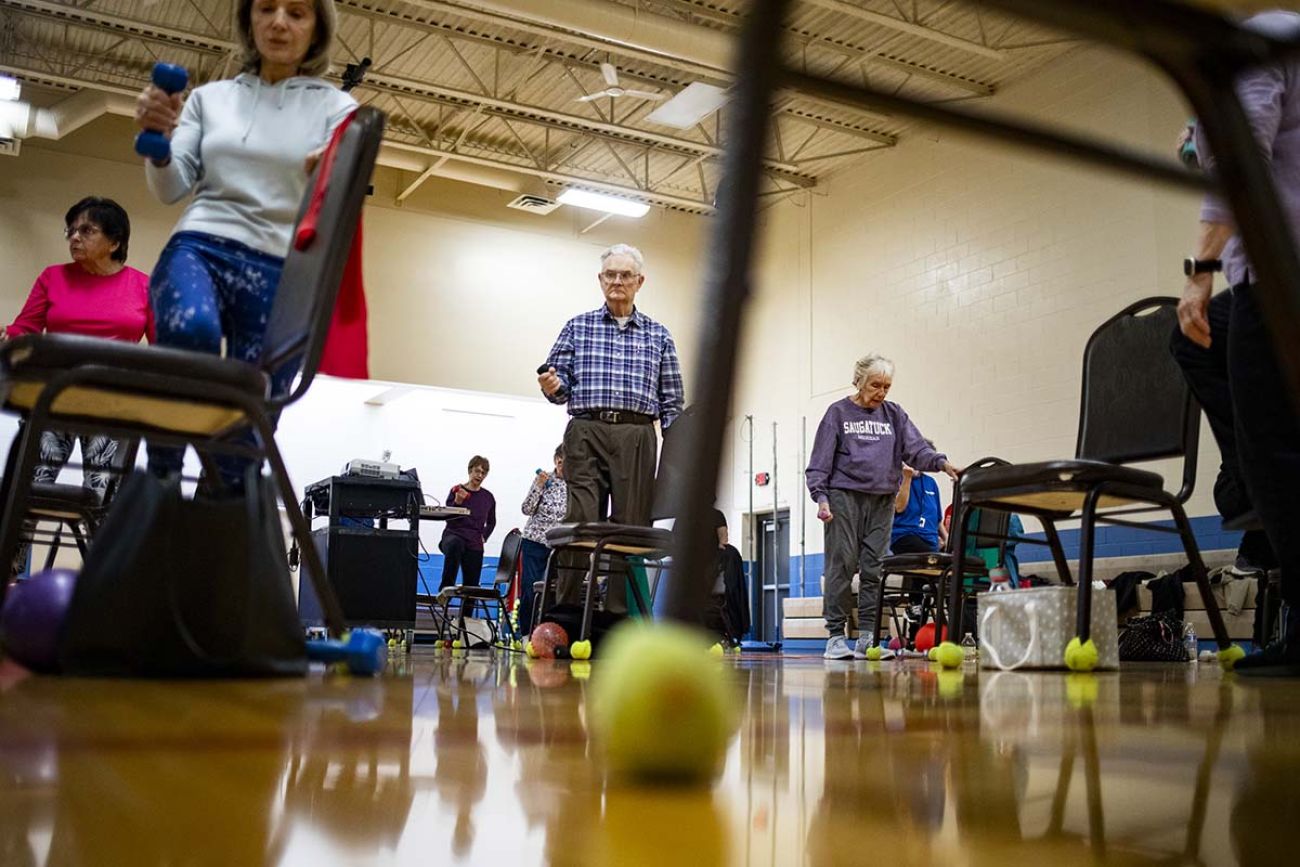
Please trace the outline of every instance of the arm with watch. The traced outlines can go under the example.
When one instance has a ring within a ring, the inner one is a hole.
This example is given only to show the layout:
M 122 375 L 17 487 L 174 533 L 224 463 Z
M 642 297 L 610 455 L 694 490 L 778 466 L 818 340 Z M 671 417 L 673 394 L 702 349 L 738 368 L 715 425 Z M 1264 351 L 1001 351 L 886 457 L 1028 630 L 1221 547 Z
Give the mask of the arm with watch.
M 1187 279 L 1178 308 L 1179 327 L 1187 338 L 1203 348 L 1209 348 L 1211 340 L 1209 324 L 1206 313 L 1213 287 L 1213 274 L 1223 269 L 1219 258 L 1235 230 L 1233 225 L 1226 223 L 1202 221 L 1193 256 L 1184 260 L 1184 272 Z

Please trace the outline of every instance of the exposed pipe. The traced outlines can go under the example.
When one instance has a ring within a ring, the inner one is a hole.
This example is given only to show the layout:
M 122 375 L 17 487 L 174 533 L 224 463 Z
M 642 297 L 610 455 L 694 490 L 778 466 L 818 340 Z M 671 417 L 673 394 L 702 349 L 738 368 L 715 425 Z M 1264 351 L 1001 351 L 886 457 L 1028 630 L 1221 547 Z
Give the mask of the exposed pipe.
M 23 103 L 6 103 L 6 135 L 21 139 L 32 138 L 58 140 L 105 114 L 132 116 L 134 112 L 134 101 L 121 94 L 85 89 L 48 108 L 36 108 Z
M 904 20 L 839 0 L 801 0 L 806 4 L 836 12 L 840 14 L 915 37 L 974 53 L 987 58 L 1004 61 L 1008 59 L 1007 52 L 980 43 L 958 37 L 909 21 Z
M 451 3 L 416 0 L 416 5 L 449 7 L 470 6 L 543 26 L 557 27 L 575 34 L 588 36 L 667 59 L 679 59 L 720 73 L 730 70 L 735 40 L 733 35 L 658 15 L 645 13 L 636 8 L 595 0 L 471 0 Z
M 34 108 L 21 104 L 10 112 L 18 118 L 12 125 L 14 137 L 58 140 L 105 115 L 134 117 L 134 99 L 122 93 L 86 88 L 48 108 Z M 385 144 L 381 148 L 377 163 L 386 167 L 469 183 L 520 194 L 538 182 L 512 171 L 451 161 L 434 169 L 428 157 Z
M 746 554 L 749 565 L 747 570 L 749 582 L 748 593 L 748 598 L 752 603 L 753 595 L 753 564 L 756 559 L 756 548 L 757 526 L 754 511 L 754 415 L 748 415 L 744 418 L 748 426 L 748 473 L 747 477 L 748 497 L 748 516 L 749 536 Z
M 784 607 L 781 601 L 781 504 L 776 494 L 777 485 L 776 478 L 776 421 L 772 425 L 772 603 L 776 609 L 772 614 L 772 619 L 776 625 L 776 640 L 781 641 L 781 628 L 785 614 Z
M 807 580 L 805 560 L 807 560 L 807 503 L 810 499 L 800 494 L 800 592 L 801 598 L 807 586 Z M 809 463 L 809 417 L 800 415 L 800 467 L 807 467 Z

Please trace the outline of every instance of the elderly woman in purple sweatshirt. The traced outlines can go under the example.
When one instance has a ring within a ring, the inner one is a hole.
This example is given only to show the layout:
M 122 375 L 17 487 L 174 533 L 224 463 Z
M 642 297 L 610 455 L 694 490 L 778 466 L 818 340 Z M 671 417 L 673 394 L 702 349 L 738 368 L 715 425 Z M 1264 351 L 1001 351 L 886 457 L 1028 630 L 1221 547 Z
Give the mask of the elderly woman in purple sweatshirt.
M 856 361 L 852 383 L 857 392 L 830 405 L 818 426 L 805 480 L 824 527 L 825 549 L 824 611 L 829 637 L 825 659 L 866 658 L 866 651 L 875 644 L 875 618 L 881 585 L 880 562 L 888 546 L 903 462 L 922 471 L 942 471 L 955 479 L 959 471 L 944 456 L 933 449 L 900 406 L 886 399 L 894 377 L 894 362 L 872 353 Z M 855 566 L 860 578 L 858 599 L 859 635 L 855 646 L 850 648 L 846 637 L 847 603 Z

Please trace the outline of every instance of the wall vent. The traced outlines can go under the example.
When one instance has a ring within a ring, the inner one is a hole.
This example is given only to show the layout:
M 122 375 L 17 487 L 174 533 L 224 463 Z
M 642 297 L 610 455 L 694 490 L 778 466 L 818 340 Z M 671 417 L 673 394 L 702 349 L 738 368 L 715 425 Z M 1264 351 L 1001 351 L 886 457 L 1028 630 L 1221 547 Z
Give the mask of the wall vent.
M 541 195 L 527 194 L 522 194 L 509 203 L 507 207 L 541 215 L 547 215 L 561 206 L 554 200 Z

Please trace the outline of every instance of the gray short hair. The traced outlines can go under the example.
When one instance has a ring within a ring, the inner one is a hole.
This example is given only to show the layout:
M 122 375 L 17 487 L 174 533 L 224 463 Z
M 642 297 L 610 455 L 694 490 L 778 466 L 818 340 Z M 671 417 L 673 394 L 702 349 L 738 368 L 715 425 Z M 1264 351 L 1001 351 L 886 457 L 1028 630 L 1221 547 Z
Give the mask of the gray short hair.
M 621 243 L 610 247 L 603 252 L 600 257 L 602 269 L 606 261 L 611 257 L 621 255 L 629 256 L 635 263 L 638 275 L 644 271 L 644 258 L 640 250 L 633 246 Z
M 316 17 L 315 28 L 311 44 L 297 74 L 308 76 L 322 76 L 329 70 L 332 45 L 337 28 L 337 13 L 333 0 L 313 0 Z M 236 7 L 236 29 L 240 51 L 241 70 L 245 72 L 258 73 L 262 57 L 258 51 L 252 34 L 251 15 L 254 0 L 238 0 Z
M 894 363 L 889 359 L 877 353 L 870 353 L 858 359 L 855 363 L 852 384 L 854 388 L 860 388 L 872 374 L 882 374 L 893 377 L 895 368 Z

